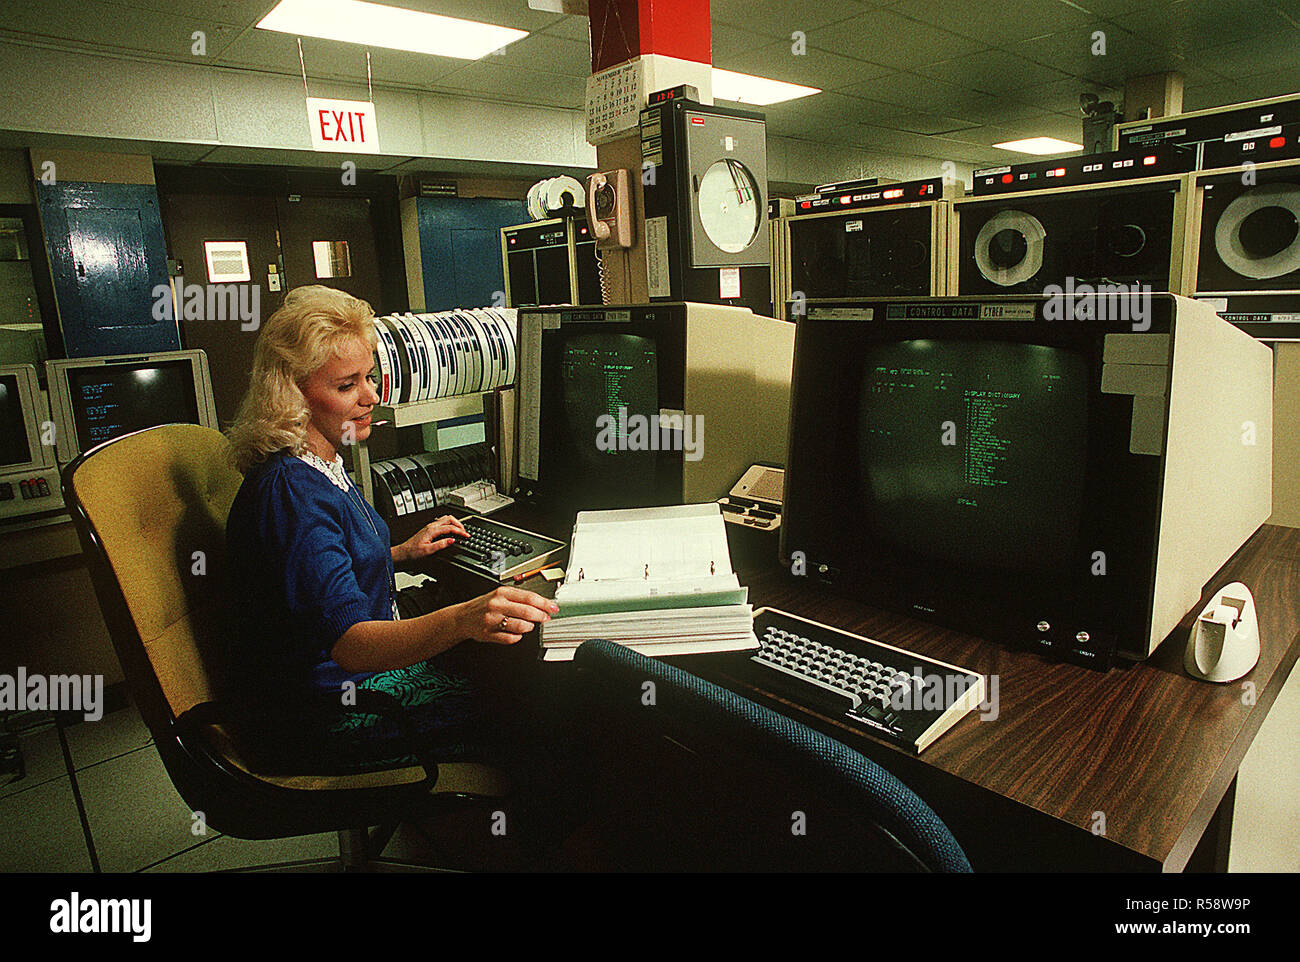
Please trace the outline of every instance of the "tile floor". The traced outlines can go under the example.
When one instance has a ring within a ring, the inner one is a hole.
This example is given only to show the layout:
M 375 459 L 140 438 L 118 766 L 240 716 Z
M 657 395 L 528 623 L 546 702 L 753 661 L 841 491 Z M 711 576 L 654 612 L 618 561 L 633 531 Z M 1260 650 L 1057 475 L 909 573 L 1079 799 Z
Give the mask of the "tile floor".
M 69 749 L 84 803 L 89 830 L 103 872 L 182 872 L 226 870 L 337 854 L 337 837 L 329 834 L 274 841 L 246 841 L 214 833 L 194 835 L 192 814 L 173 787 L 134 707 L 112 712 L 96 723 L 79 723 L 66 729 Z M 1230 868 L 1237 872 L 1266 871 L 1300 872 L 1300 741 L 1293 736 L 1300 728 L 1300 673 L 1291 676 L 1242 765 L 1237 795 Z M 21 737 L 28 772 L 22 780 L 0 774 L 0 872 L 89 872 L 93 866 L 53 720 Z M 400 832 L 384 855 L 421 861 L 421 841 L 410 832 Z

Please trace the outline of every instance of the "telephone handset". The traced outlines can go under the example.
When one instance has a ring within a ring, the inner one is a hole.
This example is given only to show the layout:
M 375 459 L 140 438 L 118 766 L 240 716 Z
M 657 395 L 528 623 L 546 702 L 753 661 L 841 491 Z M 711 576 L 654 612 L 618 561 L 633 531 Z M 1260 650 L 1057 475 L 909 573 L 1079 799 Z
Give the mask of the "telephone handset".
M 587 179 L 587 218 L 598 249 L 629 248 L 633 245 L 633 236 L 631 212 L 631 188 L 627 168 L 590 174 Z
M 718 500 L 725 521 L 752 526 L 760 530 L 771 531 L 780 526 L 784 491 L 784 469 L 774 464 L 760 462 L 751 466 L 734 485 L 728 495 Z

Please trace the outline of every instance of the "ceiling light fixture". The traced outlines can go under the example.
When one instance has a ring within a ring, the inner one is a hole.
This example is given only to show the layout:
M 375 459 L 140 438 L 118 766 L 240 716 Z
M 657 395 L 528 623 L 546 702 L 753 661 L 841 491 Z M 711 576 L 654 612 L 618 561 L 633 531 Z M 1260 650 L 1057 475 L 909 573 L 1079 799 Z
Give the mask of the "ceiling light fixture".
M 477 60 L 528 35 L 526 31 L 357 0 L 282 0 L 279 4 L 257 24 L 257 28 L 297 35 L 469 60 Z
M 1006 150 L 1037 155 L 1045 155 L 1066 153 L 1083 150 L 1081 145 L 1049 137 L 1036 137 L 1027 139 L 1005 142 L 992 145 L 994 147 Z
M 714 67 L 712 71 L 713 98 L 760 106 L 764 106 L 820 93 L 821 89 L 743 74 Z

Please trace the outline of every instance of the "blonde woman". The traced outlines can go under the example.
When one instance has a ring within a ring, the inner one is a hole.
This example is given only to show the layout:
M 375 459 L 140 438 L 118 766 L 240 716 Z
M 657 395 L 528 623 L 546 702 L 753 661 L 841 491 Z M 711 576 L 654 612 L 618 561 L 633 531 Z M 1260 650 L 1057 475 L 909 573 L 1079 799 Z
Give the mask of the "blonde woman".
M 509 646 L 559 610 L 553 602 L 529 591 L 504 587 L 477 598 L 407 619 L 399 618 L 393 565 L 424 558 L 468 534 L 450 515 L 433 521 L 402 544 L 390 547 L 390 531 L 344 472 L 341 447 L 370 436 L 372 410 L 379 400 L 373 382 L 372 357 L 376 336 L 368 303 L 323 285 L 295 288 L 261 329 L 255 349 L 250 387 L 228 436 L 244 480 L 228 516 L 227 539 L 234 635 L 227 681 L 232 693 L 281 718 L 296 717 L 295 736 L 262 761 L 276 766 L 353 771 L 399 757 L 396 727 L 375 716 L 343 712 L 350 684 L 386 692 L 403 703 L 428 748 L 447 756 L 471 751 L 483 721 L 475 693 L 465 678 L 439 665 L 439 657 L 465 640 Z M 338 712 L 313 710 L 337 700 Z

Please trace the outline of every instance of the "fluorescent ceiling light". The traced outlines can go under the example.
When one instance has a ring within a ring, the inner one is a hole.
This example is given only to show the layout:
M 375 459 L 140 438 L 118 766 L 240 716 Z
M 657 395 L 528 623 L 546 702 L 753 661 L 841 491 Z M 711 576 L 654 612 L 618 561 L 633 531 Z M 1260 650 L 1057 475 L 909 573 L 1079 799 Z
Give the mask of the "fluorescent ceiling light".
M 743 74 L 714 67 L 712 71 L 713 98 L 760 106 L 764 106 L 803 97 L 821 92 L 820 88 L 815 88 Z
M 282 0 L 279 4 L 257 24 L 258 28 L 311 37 L 470 60 L 476 60 L 528 35 L 526 31 L 356 0 Z
M 1082 145 L 1068 142 L 1049 137 L 1037 137 L 1001 143 L 991 145 L 997 148 L 1037 155 L 1045 155 L 1065 153 L 1082 150 Z

